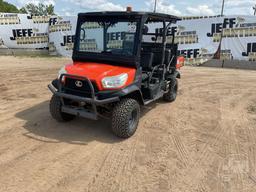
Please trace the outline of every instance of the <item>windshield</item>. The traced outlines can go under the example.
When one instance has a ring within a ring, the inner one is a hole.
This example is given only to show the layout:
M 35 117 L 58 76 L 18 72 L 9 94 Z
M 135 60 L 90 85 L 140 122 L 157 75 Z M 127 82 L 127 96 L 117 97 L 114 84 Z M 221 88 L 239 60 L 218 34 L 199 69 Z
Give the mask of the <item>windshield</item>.
M 81 22 L 79 27 L 80 33 L 77 48 L 79 52 L 106 53 L 116 55 L 126 55 L 130 56 L 134 55 L 134 45 L 137 29 L 137 22 L 133 21 L 123 20 L 118 20 L 116 21 L 112 19 L 107 20 L 96 21 L 98 22 L 92 21 L 85 21 Z

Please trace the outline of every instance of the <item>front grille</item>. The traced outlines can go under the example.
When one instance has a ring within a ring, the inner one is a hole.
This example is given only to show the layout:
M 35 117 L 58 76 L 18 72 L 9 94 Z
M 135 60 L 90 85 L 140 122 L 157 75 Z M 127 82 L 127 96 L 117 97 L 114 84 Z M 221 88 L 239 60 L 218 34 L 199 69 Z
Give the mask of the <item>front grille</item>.
M 91 98 L 92 91 L 90 87 L 89 82 L 87 80 L 83 80 L 67 77 L 65 78 L 65 82 L 63 86 L 63 91 L 68 94 L 79 96 L 90 98 Z M 98 90 L 97 87 L 95 83 L 96 82 L 92 82 L 94 88 L 95 94 Z M 79 80 L 81 82 L 78 87 L 76 84 Z

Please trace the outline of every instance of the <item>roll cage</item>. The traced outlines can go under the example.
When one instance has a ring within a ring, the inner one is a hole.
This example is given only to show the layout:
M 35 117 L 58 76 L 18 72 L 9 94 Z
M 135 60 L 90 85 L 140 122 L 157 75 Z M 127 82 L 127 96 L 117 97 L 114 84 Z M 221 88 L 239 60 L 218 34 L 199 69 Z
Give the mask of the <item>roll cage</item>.
M 176 23 L 180 18 L 170 15 L 158 13 L 142 12 L 91 12 L 89 13 L 82 13 L 78 14 L 77 28 L 76 33 L 76 37 L 80 37 L 80 27 L 82 22 L 87 21 L 91 21 L 100 22 L 104 18 L 108 18 L 111 22 L 111 20 L 115 21 L 124 20 L 136 21 L 137 25 L 134 41 L 134 47 L 133 51 L 134 51 L 133 55 L 114 55 L 106 53 L 82 52 L 78 50 L 79 42 L 80 38 L 75 38 L 73 53 L 73 61 L 88 61 L 100 63 L 106 63 L 115 65 L 119 65 L 138 68 L 140 65 L 141 54 L 142 40 L 143 35 L 148 35 L 155 36 L 155 38 L 161 37 L 162 39 L 161 46 L 160 46 L 162 53 L 162 60 L 160 64 L 164 64 L 165 52 L 167 44 L 167 36 L 173 36 L 171 45 L 169 46 L 174 46 L 174 41 L 175 31 L 171 31 L 171 33 L 168 33 L 168 30 L 172 24 Z M 153 33 L 145 33 L 144 29 L 144 25 L 151 22 L 162 22 L 163 26 L 162 30 L 157 31 Z

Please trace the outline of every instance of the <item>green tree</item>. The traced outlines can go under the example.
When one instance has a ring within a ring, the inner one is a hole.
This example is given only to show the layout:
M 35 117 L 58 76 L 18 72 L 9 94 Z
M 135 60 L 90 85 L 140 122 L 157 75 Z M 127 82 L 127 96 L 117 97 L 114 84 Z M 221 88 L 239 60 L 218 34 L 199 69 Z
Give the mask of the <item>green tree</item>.
M 19 13 L 19 9 L 14 5 L 9 3 L 2 0 L 0 0 L 0 12 L 11 13 Z
M 55 15 L 54 10 L 54 6 L 52 4 L 48 5 L 42 4 L 44 3 L 39 3 L 38 5 L 31 3 L 30 3 L 26 5 L 20 9 L 20 12 L 23 13 L 29 13 L 29 14 L 41 16 L 46 15 Z
M 20 13 L 27 14 L 28 12 L 27 11 L 23 6 L 19 11 Z
M 55 15 L 54 10 L 54 6 L 51 4 L 46 7 L 46 12 L 47 10 L 48 15 Z

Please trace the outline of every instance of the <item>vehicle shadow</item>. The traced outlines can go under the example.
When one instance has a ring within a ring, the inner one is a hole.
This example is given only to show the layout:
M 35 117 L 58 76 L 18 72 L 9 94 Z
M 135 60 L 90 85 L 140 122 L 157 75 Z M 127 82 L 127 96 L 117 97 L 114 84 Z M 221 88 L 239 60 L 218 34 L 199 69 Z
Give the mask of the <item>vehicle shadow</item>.
M 16 114 L 15 113 L 15 117 L 19 118 L 26 121 L 23 127 L 28 131 L 24 135 L 24 136 L 40 141 L 50 143 L 59 143 L 64 142 L 72 144 L 85 145 L 95 140 L 100 142 L 107 143 L 112 143 L 121 142 L 124 140 L 119 138 L 112 134 L 110 127 L 111 127 L 111 121 L 104 119 L 100 119 L 97 121 L 90 120 L 82 118 L 76 118 L 75 120 L 68 122 L 63 122 L 65 123 L 55 121 L 51 116 L 49 112 L 49 101 L 46 101 L 31 107 Z
M 111 131 L 111 121 L 107 119 L 100 119 L 96 121 L 86 119 L 82 118 L 76 118 L 75 120 L 68 122 L 58 122 L 52 118 L 49 112 L 49 101 L 45 101 L 15 114 L 15 118 L 16 117 L 25 121 L 25 123 L 23 126 L 27 131 L 24 136 L 43 142 L 52 143 L 59 143 L 64 142 L 72 144 L 82 145 L 86 145 L 90 142 L 95 141 L 106 143 L 115 143 L 124 141 L 124 139 L 119 138 L 114 135 Z M 149 105 L 146 107 L 141 107 L 141 116 L 144 116 L 149 111 L 156 107 L 158 105 L 155 103 Z

